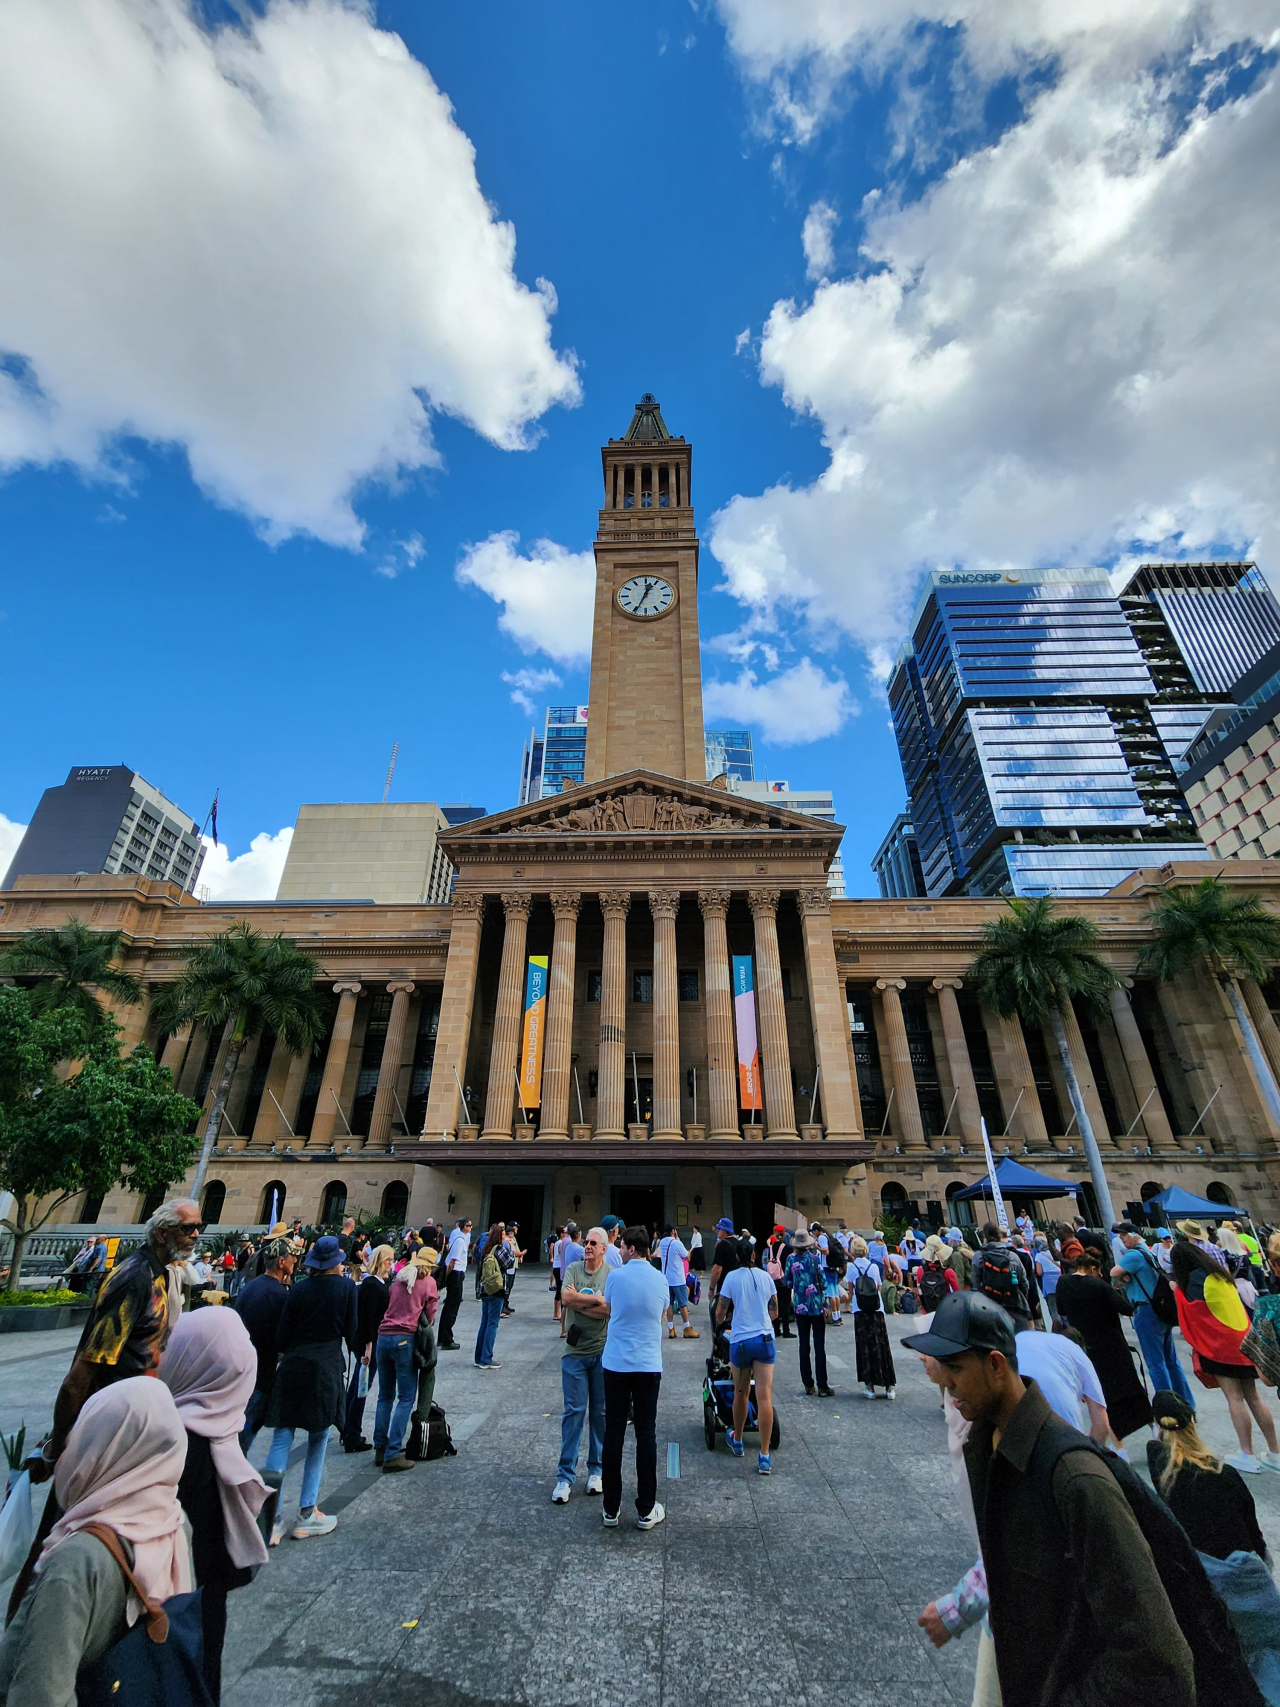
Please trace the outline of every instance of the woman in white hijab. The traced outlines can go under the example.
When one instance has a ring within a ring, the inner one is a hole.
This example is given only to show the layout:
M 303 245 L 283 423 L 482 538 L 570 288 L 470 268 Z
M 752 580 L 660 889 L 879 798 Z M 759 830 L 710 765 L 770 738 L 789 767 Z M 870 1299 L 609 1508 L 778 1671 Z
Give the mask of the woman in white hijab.
M 133 1376 L 108 1387 L 87 1401 L 71 1431 L 55 1472 L 54 1492 L 62 1511 L 36 1562 L 34 1579 L 0 1643 L 0 1699 L 9 1707 L 75 1707 L 77 1672 L 107 1652 L 137 1619 L 143 1609 L 107 1548 L 92 1535 L 81 1533 L 90 1523 L 109 1527 L 121 1538 L 136 1578 L 149 1597 L 163 1601 L 194 1588 L 192 1568 L 177 1491 L 186 1456 L 187 1437 L 171 1394 L 159 1380 Z
M 175 1327 L 160 1365 L 159 1378 L 171 1392 L 187 1434 L 187 1460 L 177 1494 L 191 1526 L 196 1581 L 201 1591 L 205 1683 L 215 1703 L 220 1699 L 222 1649 L 225 1640 L 228 1592 L 247 1584 L 269 1555 L 256 1519 L 270 1492 L 266 1483 L 249 1464 L 239 1444 L 246 1406 L 256 1380 L 257 1356 L 242 1319 L 231 1310 L 211 1306 L 184 1316 Z

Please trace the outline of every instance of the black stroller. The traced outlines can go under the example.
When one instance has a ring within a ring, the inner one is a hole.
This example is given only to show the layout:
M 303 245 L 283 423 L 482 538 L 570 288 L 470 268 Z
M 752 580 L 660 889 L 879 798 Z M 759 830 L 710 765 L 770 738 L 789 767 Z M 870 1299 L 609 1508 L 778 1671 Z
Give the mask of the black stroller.
M 717 1328 L 713 1336 L 711 1355 L 707 1358 L 703 1389 L 704 1421 L 704 1438 L 707 1449 L 714 1452 L 718 1435 L 727 1433 L 732 1426 L 734 1389 L 727 1336 Z M 755 1384 L 753 1378 L 748 1397 L 748 1416 L 743 1435 L 759 1431 L 755 1397 Z M 780 1442 L 780 1429 L 776 1409 L 768 1451 L 772 1452 Z

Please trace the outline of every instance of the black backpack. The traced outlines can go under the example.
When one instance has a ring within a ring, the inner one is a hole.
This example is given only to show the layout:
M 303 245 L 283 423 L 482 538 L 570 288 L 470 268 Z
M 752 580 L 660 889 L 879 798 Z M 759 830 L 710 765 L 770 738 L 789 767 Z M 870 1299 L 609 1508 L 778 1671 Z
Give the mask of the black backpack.
M 1168 1279 L 1148 1250 L 1146 1254 L 1148 1271 L 1145 1277 L 1148 1289 L 1147 1298 L 1157 1319 L 1167 1326 L 1177 1326 L 1179 1321 L 1176 1299 Z
M 1030 1472 L 1045 1503 L 1053 1502 L 1052 1475 L 1059 1460 L 1067 1451 L 1086 1450 L 1101 1460 L 1118 1484 L 1151 1551 L 1157 1571 L 1180 1630 L 1192 1653 L 1198 1707 L 1217 1707 L 1228 1700 L 1235 1707 L 1262 1707 L 1265 1700 L 1250 1672 L 1229 1611 L 1212 1586 L 1198 1553 L 1166 1503 L 1131 1467 L 1055 1416 L 1042 1429 L 1031 1457 Z
M 926 1312 L 935 1310 L 948 1295 L 949 1290 L 946 1279 L 946 1272 L 941 1263 L 935 1260 L 926 1262 L 923 1266 L 919 1286 L 921 1308 Z
M 858 1269 L 853 1291 L 858 1310 L 871 1312 L 879 1310 L 879 1289 L 869 1266 Z
M 1029 1317 L 1030 1309 L 1025 1272 L 1020 1260 L 1011 1249 L 984 1247 L 979 1254 L 981 1264 L 974 1285 L 975 1290 L 991 1299 L 1012 1314 Z

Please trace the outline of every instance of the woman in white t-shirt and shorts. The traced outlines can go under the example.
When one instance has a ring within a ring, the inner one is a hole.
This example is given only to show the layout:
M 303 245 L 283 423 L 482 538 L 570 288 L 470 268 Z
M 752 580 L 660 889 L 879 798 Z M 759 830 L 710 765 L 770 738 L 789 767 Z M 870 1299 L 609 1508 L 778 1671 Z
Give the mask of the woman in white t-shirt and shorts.
M 777 1353 L 774 1329 L 778 1308 L 775 1284 L 771 1276 L 756 1264 L 757 1249 L 744 1245 L 741 1265 L 722 1278 L 716 1303 L 722 1328 L 728 1315 L 727 1330 L 734 1390 L 733 1425 L 726 1438 L 735 1457 L 744 1457 L 743 1433 L 746 1425 L 751 1385 L 754 1377 L 758 1429 L 762 1449 L 758 1455 L 757 1469 L 763 1476 L 771 1473 L 770 1445 L 773 1429 L 772 1385 Z

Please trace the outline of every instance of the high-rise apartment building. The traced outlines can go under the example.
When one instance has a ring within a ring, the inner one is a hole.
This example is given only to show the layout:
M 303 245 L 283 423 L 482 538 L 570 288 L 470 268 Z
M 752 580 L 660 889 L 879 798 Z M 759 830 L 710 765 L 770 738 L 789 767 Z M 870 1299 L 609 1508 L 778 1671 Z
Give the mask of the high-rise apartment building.
M 588 706 L 548 706 L 541 738 L 533 729 L 523 749 L 519 798 L 520 805 L 579 786 L 583 783 L 587 741 Z
M 0 886 L 8 889 L 23 875 L 125 874 L 172 882 L 191 891 L 204 857 L 199 827 L 184 811 L 127 766 L 73 766 L 64 784 L 45 790 Z
M 728 791 L 733 794 L 760 801 L 767 801 L 790 811 L 802 813 L 830 822 L 837 822 L 832 791 L 809 789 L 795 789 L 785 780 L 741 780 L 729 774 Z M 828 886 L 834 896 L 845 896 L 845 881 L 841 854 L 838 850 L 828 871 Z
M 755 777 L 752 733 L 747 730 L 707 730 L 705 734 L 706 774 L 708 781 L 723 774 L 743 781 L 753 781 Z
M 436 803 L 380 803 L 309 804 L 301 806 L 275 898 L 286 901 L 370 900 L 381 903 L 447 903 L 455 870 L 439 844 L 439 835 L 451 827 L 445 814 Z
M 1230 703 L 1229 689 L 1243 659 L 1253 663 L 1280 632 L 1280 607 L 1252 564 L 1144 565 L 1116 596 L 1106 571 L 1094 569 L 933 573 L 925 585 L 908 643 L 894 665 L 889 694 L 927 893 L 1099 895 L 1144 865 L 1206 856 L 1174 768 L 1216 704 Z
M 914 827 L 908 814 L 899 813 L 870 863 L 878 881 L 880 896 L 887 898 L 904 898 L 923 897 L 926 892 Z
M 1187 750 L 1178 767 L 1180 781 L 1204 841 L 1217 859 L 1269 858 L 1280 854 L 1280 646 L 1275 646 L 1232 687 L 1235 704 L 1217 708 Z

